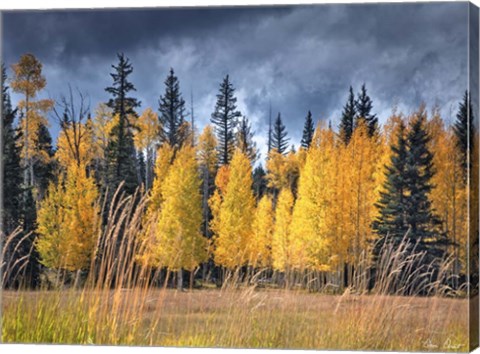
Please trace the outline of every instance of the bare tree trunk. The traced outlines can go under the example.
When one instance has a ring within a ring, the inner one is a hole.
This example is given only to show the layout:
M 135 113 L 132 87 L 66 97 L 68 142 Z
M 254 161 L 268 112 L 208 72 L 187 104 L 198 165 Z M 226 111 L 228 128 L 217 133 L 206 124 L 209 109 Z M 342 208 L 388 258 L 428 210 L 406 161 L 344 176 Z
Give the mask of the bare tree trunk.
M 177 290 L 182 290 L 183 288 L 183 271 L 181 268 L 177 273 Z
M 195 272 L 193 269 L 191 272 L 190 270 L 190 275 L 189 284 L 190 292 L 193 288 L 194 282 L 194 276 Z

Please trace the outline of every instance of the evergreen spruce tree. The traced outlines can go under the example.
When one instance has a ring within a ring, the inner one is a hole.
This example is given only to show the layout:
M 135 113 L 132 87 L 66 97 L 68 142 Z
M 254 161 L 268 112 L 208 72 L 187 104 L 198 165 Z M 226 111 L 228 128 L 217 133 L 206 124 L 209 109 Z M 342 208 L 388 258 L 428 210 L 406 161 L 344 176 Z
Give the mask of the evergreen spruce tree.
M 407 135 L 407 152 L 405 180 L 408 187 L 408 195 L 406 199 L 406 221 L 410 228 L 411 238 L 420 243 L 420 250 L 428 250 L 431 256 L 442 256 L 442 249 L 437 249 L 437 244 L 440 242 L 438 226 L 440 222 L 434 211 L 430 200 L 429 195 L 433 187 L 431 180 L 435 172 L 433 165 L 433 154 L 429 151 L 428 146 L 430 139 L 426 129 L 426 114 L 421 110 L 411 123 L 409 131 Z
M 35 160 L 33 166 L 34 174 L 34 178 L 37 190 L 37 200 L 42 200 L 45 196 L 49 184 L 54 178 L 55 163 L 53 157 L 55 153 L 53 147 L 51 134 L 48 129 L 44 124 L 40 124 L 35 145 L 41 153 L 41 156 L 45 156 L 46 158 Z
M 165 94 L 159 98 L 159 118 L 161 125 L 161 133 L 160 137 L 162 143 L 167 143 L 176 148 L 181 147 L 186 137 L 182 130 L 182 126 L 185 120 L 185 102 L 181 95 L 178 78 L 174 75 L 174 70 L 170 68 L 170 72 L 165 81 Z
M 279 112 L 273 128 L 272 139 L 272 148 L 276 150 L 279 154 L 285 154 L 287 151 L 289 138 L 287 138 L 288 133 L 287 133 L 285 125 L 282 122 L 281 115 Z
M 265 172 L 264 168 L 260 165 L 255 168 L 253 172 L 253 188 L 256 199 L 259 200 L 265 195 L 267 188 L 266 172 Z
M 380 235 L 380 240 L 376 244 L 374 251 L 374 258 L 378 257 L 381 249 L 383 246 L 387 235 L 394 243 L 399 244 L 407 232 L 408 228 L 406 217 L 406 201 L 408 188 L 406 176 L 407 162 L 407 147 L 405 127 L 401 121 L 397 134 L 396 144 L 391 146 L 391 157 L 390 164 L 386 167 L 386 180 L 384 186 L 384 191 L 380 193 L 380 199 L 376 205 L 379 210 L 379 216 L 373 225 L 374 230 Z
M 308 111 L 307 118 L 306 116 L 304 127 L 303 134 L 301 142 L 301 146 L 307 150 L 310 146 L 311 142 L 313 138 L 314 130 L 315 130 L 314 123 L 312 117 L 312 115 L 310 111 Z
M 367 123 L 369 130 L 369 136 L 371 137 L 377 132 L 378 126 L 378 119 L 375 114 L 370 113 L 373 107 L 371 98 L 368 96 L 367 91 L 365 84 L 363 84 L 360 92 L 357 97 L 355 104 L 356 112 L 356 119 L 355 126 L 359 125 L 358 124 L 358 120 L 363 119 Z
M 36 227 L 36 209 L 31 187 L 26 189 L 23 183 L 23 171 L 20 154 L 20 143 L 22 136 L 22 131 L 14 128 L 14 122 L 17 110 L 12 109 L 5 68 L 2 65 L 1 74 L 2 104 L 2 118 L 3 128 L 2 132 L 3 152 L 2 156 L 3 160 L 3 197 L 1 231 L 7 237 L 19 226 L 22 231 L 16 235 L 16 239 L 10 240 L 8 249 L 4 250 L 5 262 L 13 266 L 10 270 L 8 276 L 4 278 L 3 286 L 7 288 L 23 286 L 34 287 L 38 284 L 39 276 L 39 269 L 38 255 L 33 246 L 36 235 L 32 232 Z
M 236 138 L 236 145 L 243 153 L 247 155 L 253 165 L 258 160 L 259 156 L 258 150 L 255 141 L 253 140 L 254 132 L 252 132 L 251 125 L 247 117 L 243 116 L 237 131 Z
M 229 74 L 224 79 L 220 86 L 214 113 L 212 112 L 211 121 L 215 128 L 218 144 L 219 161 L 220 165 L 225 165 L 229 163 L 233 154 L 235 138 L 234 133 L 238 118 L 241 117 L 241 113 L 237 111 L 236 102 L 237 100 L 234 94 L 235 89 L 229 79 Z
M 432 188 L 431 180 L 434 174 L 433 161 L 433 155 L 428 149 L 429 138 L 425 125 L 425 113 L 421 110 L 410 124 L 409 130 L 407 134 L 402 122 L 399 128 L 396 143 L 392 148 L 392 155 L 390 165 L 386 167 L 386 179 L 380 199 L 376 205 L 379 210 L 379 216 L 373 224 L 373 228 L 380 237 L 373 250 L 374 261 L 378 263 L 385 242 L 392 243 L 396 250 L 404 238 L 409 244 L 409 248 L 417 253 L 425 251 L 425 255 L 416 267 L 435 267 L 436 261 L 442 257 L 448 243 L 445 235 L 439 231 L 439 220 L 432 207 L 429 195 Z
M 113 114 L 118 116 L 118 122 L 111 130 L 106 153 L 107 157 L 107 183 L 111 193 L 115 191 L 121 182 L 125 181 L 124 188 L 127 193 L 133 193 L 138 185 L 136 154 L 133 138 L 132 130 L 133 124 L 130 120 L 136 117 L 135 108 L 140 106 L 140 102 L 135 98 L 129 96 L 129 92 L 136 90 L 133 84 L 128 80 L 128 76 L 134 71 L 131 62 L 121 53 L 117 55 L 119 60 L 118 65 L 112 65 L 114 72 L 110 74 L 113 79 L 113 85 L 104 89 L 113 96 L 108 102 L 107 106 L 113 109 Z
M 142 185 L 143 184 L 146 188 L 146 172 L 147 170 L 146 163 L 143 152 L 139 151 L 138 153 L 137 151 L 137 177 L 140 185 Z
M 343 109 L 341 121 L 339 128 L 340 132 L 340 136 L 343 142 L 347 145 L 349 142 L 353 133 L 354 125 L 354 121 L 356 114 L 356 107 L 355 98 L 352 86 L 350 86 L 349 92 L 349 96 L 345 105 Z
M 472 153 L 474 150 L 472 144 L 474 144 L 474 117 L 471 102 L 468 91 L 466 91 L 463 100 L 459 105 L 459 110 L 457 114 L 453 129 L 457 140 L 457 146 L 462 158 L 462 165 L 464 172 L 464 178 L 467 179 L 467 170 L 472 167 Z
M 5 235 L 10 234 L 15 228 L 19 226 L 20 218 L 20 208 L 23 190 L 21 186 L 23 181 L 23 170 L 21 166 L 20 150 L 18 146 L 19 135 L 13 126 L 16 112 L 12 108 L 10 98 L 9 89 L 6 84 L 7 80 L 6 71 L 3 65 L 1 71 L 2 103 L 3 137 L 2 135 L 3 147 L 3 184 L 2 229 Z

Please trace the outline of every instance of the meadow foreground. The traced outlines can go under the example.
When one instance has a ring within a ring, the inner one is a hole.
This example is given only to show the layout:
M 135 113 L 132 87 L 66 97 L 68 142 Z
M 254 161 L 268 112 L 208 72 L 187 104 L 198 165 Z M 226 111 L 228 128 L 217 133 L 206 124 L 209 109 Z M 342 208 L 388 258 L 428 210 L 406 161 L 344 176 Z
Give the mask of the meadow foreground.
M 461 299 L 409 297 L 378 295 L 326 295 L 298 290 L 255 290 L 252 286 L 240 289 L 178 291 L 169 289 L 154 289 L 78 291 L 3 292 L 2 342 L 148 345 L 167 346 L 276 348 L 321 349 L 339 349 L 464 351 L 468 350 L 468 300 Z

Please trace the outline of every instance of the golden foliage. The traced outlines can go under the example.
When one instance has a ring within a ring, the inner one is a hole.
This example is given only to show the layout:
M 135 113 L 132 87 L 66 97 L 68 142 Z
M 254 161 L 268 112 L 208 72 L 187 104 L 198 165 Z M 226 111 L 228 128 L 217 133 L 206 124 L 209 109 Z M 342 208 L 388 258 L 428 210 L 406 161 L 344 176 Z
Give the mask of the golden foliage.
M 275 215 L 275 224 L 272 241 L 272 251 L 273 267 L 278 270 L 283 271 L 287 271 L 293 268 L 299 268 L 303 261 L 303 259 L 299 258 L 299 245 L 296 241 L 291 231 L 292 212 L 294 204 L 294 200 L 293 195 L 289 188 L 285 188 L 280 191 L 277 203 Z
M 148 213 L 152 213 L 160 211 L 161 205 L 164 200 L 163 191 L 164 185 L 164 181 L 168 174 L 174 158 L 175 154 L 174 148 L 173 148 L 168 144 L 164 144 L 157 150 L 157 156 L 154 169 L 155 177 L 151 191 L 151 197 L 150 204 L 148 209 Z
M 465 271 L 466 269 L 467 252 L 468 246 L 468 208 L 467 187 L 464 182 L 462 171 L 462 157 L 456 146 L 456 138 L 452 128 L 445 128 L 443 121 L 437 112 L 434 112 L 433 116 L 428 123 L 428 132 L 431 139 L 428 147 L 433 154 L 433 163 L 436 172 L 432 179 L 433 188 L 430 196 L 433 208 L 442 221 L 442 231 L 448 234 L 451 241 L 458 244 L 453 250 L 457 263 L 460 258 Z M 454 266 L 458 267 L 458 263 Z
M 119 116 L 115 115 L 114 117 L 112 109 L 107 106 L 108 105 L 101 103 L 97 108 L 92 122 L 93 140 L 95 155 L 96 158 L 105 159 L 106 157 L 106 151 L 110 137 L 110 134 L 114 126 L 118 125 Z
M 343 249 L 343 240 L 337 238 L 337 225 L 332 217 L 332 209 L 337 205 L 335 195 L 336 165 L 337 165 L 334 133 L 330 129 L 326 129 L 319 125 L 315 132 L 313 141 L 307 155 L 306 161 L 299 179 L 298 195 L 293 214 L 291 230 L 292 238 L 299 243 L 298 249 L 303 251 L 297 264 L 321 270 L 326 270 L 330 268 L 333 258 L 340 256 L 334 252 L 334 248 Z
M 202 133 L 199 138 L 197 149 L 198 149 L 198 156 L 199 164 L 207 169 L 210 175 L 213 175 L 217 167 L 218 162 L 217 155 L 217 139 L 216 139 L 213 127 L 211 125 L 207 125 L 204 129 Z
M 85 124 L 81 123 L 76 123 L 60 131 L 57 142 L 56 158 L 63 167 L 67 167 L 73 164 L 85 166 L 89 165 L 95 156 L 95 150 L 93 133 L 92 128 L 92 122 L 88 121 Z
M 152 147 L 157 142 L 160 132 L 161 125 L 159 121 L 158 116 L 151 108 L 147 108 L 137 120 L 135 124 L 137 128 L 137 130 L 134 136 L 134 142 L 137 149 L 141 151 Z
M 270 197 L 265 194 L 260 200 L 256 209 L 253 225 L 253 231 L 251 240 L 248 245 L 249 249 L 249 264 L 255 267 L 268 267 L 272 265 L 272 241 L 274 229 L 274 213 L 272 201 Z
M 88 268 L 94 254 L 97 242 L 100 223 L 97 200 L 98 194 L 94 179 L 87 176 L 85 166 L 79 166 L 73 164 L 68 166 L 66 178 L 61 178 L 57 184 L 52 183 L 49 187 L 47 196 L 40 206 L 38 213 L 38 231 L 39 236 L 36 243 L 36 247 L 40 255 L 42 264 L 50 268 L 63 269 L 71 271 Z
M 292 188 L 299 175 L 300 168 L 303 164 L 305 153 L 302 149 L 297 153 L 291 151 L 286 155 L 278 153 L 276 149 L 272 149 L 269 154 L 269 157 L 266 164 L 268 187 L 278 190 L 285 188 Z
M 167 172 L 162 184 L 162 202 L 158 221 L 155 226 L 154 236 L 153 240 L 148 240 L 146 255 L 149 264 L 160 267 L 166 267 L 170 270 L 175 271 L 180 269 L 193 270 L 202 262 L 207 259 L 207 240 L 202 235 L 200 231 L 202 220 L 201 206 L 200 183 L 194 148 L 186 145 L 176 152 L 175 160 Z
M 46 80 L 42 73 L 42 65 L 40 61 L 31 54 L 25 54 L 20 59 L 18 63 L 12 65 L 13 77 L 11 83 L 11 87 L 13 91 L 22 95 L 22 99 L 18 103 L 18 107 L 22 114 L 20 121 L 20 126 L 23 134 L 23 138 L 19 140 L 22 149 L 21 154 L 22 159 L 27 160 L 27 163 L 31 165 L 35 161 L 48 162 L 50 157 L 43 151 L 39 148 L 38 139 L 41 125 L 48 126 L 48 121 L 44 115 L 53 107 L 54 102 L 50 99 L 44 99 L 36 100 L 37 93 L 46 87 Z
M 217 186 L 219 187 L 210 200 L 213 218 L 211 222 L 211 228 L 214 234 L 214 256 L 216 263 L 231 269 L 244 265 L 248 262 L 248 244 L 252 236 L 252 228 L 255 210 L 255 199 L 252 190 L 252 174 L 250 161 L 247 156 L 237 149 L 234 154 L 230 163 L 229 169 L 229 177 L 226 186 L 219 185 L 225 180 L 222 177 L 228 170 L 220 169 L 216 182 Z

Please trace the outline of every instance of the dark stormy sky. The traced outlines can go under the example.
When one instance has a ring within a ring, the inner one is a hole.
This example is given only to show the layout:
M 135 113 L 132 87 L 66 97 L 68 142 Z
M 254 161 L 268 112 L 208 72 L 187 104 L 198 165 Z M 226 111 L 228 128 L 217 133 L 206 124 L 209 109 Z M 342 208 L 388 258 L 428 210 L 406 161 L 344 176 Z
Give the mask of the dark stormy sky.
M 364 81 L 374 102 L 374 110 L 384 122 L 396 104 L 405 113 L 413 111 L 423 100 L 430 108 L 436 103 L 447 118 L 454 115 L 458 102 L 467 86 L 467 3 L 442 3 L 366 4 L 228 8 L 13 12 L 3 12 L 3 58 L 7 65 L 14 63 L 22 53 L 31 52 L 42 61 L 48 84 L 44 96 L 58 99 L 69 83 L 89 95 L 92 109 L 109 98 L 104 88 L 110 84 L 110 65 L 116 61 L 116 52 L 124 52 L 131 60 L 135 69 L 131 78 L 137 89 L 137 96 L 142 102 L 142 110 L 147 107 L 158 108 L 158 96 L 164 92 L 164 81 L 169 68 L 173 67 L 180 80 L 181 89 L 190 107 L 190 91 L 194 96 L 195 116 L 202 127 L 209 121 L 220 81 L 228 72 L 236 88 L 239 109 L 253 122 L 257 142 L 264 153 L 268 120 L 268 109 L 270 100 L 275 114 L 281 112 L 293 143 L 299 143 L 305 113 L 311 109 L 315 118 L 331 120 L 336 127 L 350 84 L 357 92 Z M 54 136 L 56 128 L 51 117 Z

